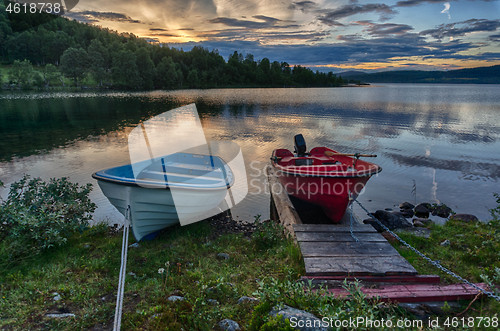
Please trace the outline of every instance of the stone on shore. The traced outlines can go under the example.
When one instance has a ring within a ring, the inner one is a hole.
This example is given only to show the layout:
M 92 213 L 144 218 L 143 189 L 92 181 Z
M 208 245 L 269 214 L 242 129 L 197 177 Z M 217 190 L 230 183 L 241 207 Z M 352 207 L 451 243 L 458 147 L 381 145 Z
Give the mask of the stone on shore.
M 220 260 L 228 260 L 230 258 L 229 254 L 225 253 L 218 253 L 217 255 L 217 259 Z
M 431 205 L 428 203 L 421 203 L 414 207 L 415 216 L 419 218 L 428 218 L 431 211 Z
M 234 331 L 239 330 L 241 329 L 238 323 L 237 322 L 230 319 L 224 319 L 219 322 L 218 325 L 220 328 L 221 329 L 227 331 Z
M 416 226 L 425 227 L 431 224 L 432 222 L 433 221 L 427 218 L 414 218 L 413 221 L 413 225 Z
M 414 209 L 415 206 L 412 204 L 408 202 L 404 202 L 399 205 L 400 210 L 401 209 L 403 210 L 412 209 L 410 210 Z
M 377 210 L 373 215 L 383 224 L 391 230 L 402 228 L 409 228 L 413 226 L 401 213 L 397 212 L 389 212 L 382 210 Z M 384 230 L 375 220 L 369 219 L 362 221 L 366 224 L 370 224 L 379 232 L 383 232 Z
M 322 320 L 307 311 L 301 310 L 284 305 L 281 309 L 274 308 L 270 313 L 271 316 L 276 316 L 278 315 L 283 316 L 284 319 L 287 319 L 291 322 L 296 322 L 297 324 L 296 329 L 303 331 L 327 331 L 329 328 L 322 326 Z
M 253 297 L 243 296 L 239 298 L 237 302 L 239 304 L 253 303 L 258 301 L 259 300 Z
M 185 299 L 184 297 L 175 295 L 173 295 L 167 298 L 167 300 L 171 302 L 184 301 Z
M 441 204 L 433 208 L 432 213 L 433 216 L 437 216 L 443 218 L 448 218 L 450 215 L 452 211 L 453 210 L 444 204 Z

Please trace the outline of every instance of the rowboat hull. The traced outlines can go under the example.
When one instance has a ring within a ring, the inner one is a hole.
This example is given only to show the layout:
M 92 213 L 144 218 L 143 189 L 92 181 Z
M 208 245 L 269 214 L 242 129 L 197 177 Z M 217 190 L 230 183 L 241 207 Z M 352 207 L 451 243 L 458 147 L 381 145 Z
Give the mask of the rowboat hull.
M 281 183 L 289 195 L 316 205 L 322 208 L 326 216 L 334 223 L 340 222 L 350 204 L 363 190 L 371 176 L 381 171 L 380 167 L 372 163 L 346 156 L 335 156 L 336 152 L 325 147 L 315 147 L 307 156 L 301 157 L 294 156 L 288 149 L 278 149 L 273 152 L 271 162 Z
M 126 217 L 130 216 L 129 222 L 134 236 L 138 241 L 144 239 L 162 229 L 181 223 L 181 225 L 189 224 L 206 218 L 219 213 L 223 211 L 228 188 L 235 182 L 230 167 L 219 158 L 213 156 L 184 153 L 177 153 L 172 155 L 162 157 L 152 160 L 111 168 L 97 172 L 92 175 L 97 181 L 103 193 L 117 210 Z M 130 214 L 126 213 L 129 208 Z
M 128 206 L 130 206 L 131 228 L 135 238 L 139 241 L 163 229 L 179 224 L 179 217 L 184 217 L 184 219 L 204 219 L 203 215 L 218 205 L 224 198 L 226 194 L 226 189 L 200 191 L 195 189 L 187 189 L 181 193 L 185 195 L 182 201 L 191 201 L 191 204 L 182 206 L 176 206 L 170 189 L 155 189 L 136 186 L 125 186 L 120 184 L 102 181 L 98 181 L 99 186 L 112 205 L 122 214 L 126 216 Z M 178 214 L 178 209 L 191 211 L 188 213 Z M 175 194 L 180 194 L 177 190 Z

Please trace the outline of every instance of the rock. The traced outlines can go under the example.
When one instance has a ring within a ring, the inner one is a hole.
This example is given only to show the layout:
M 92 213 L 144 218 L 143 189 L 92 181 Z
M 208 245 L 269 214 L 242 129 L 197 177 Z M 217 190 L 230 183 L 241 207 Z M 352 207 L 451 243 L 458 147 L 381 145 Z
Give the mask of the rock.
M 413 221 L 413 225 L 416 226 L 425 227 L 431 224 L 432 222 L 433 221 L 427 218 L 414 218 Z M 422 224 L 420 225 L 416 225 L 416 223 Z
M 451 219 L 468 223 L 471 222 L 477 222 L 479 221 L 477 217 L 473 215 L 469 214 L 456 214 L 454 215 L 453 215 L 449 218 Z
M 218 305 L 219 303 L 217 300 L 213 299 L 207 299 L 207 303 L 209 303 L 211 305 Z
M 217 255 L 217 259 L 220 260 L 228 260 L 230 258 L 229 254 L 225 253 L 218 253 Z
M 185 299 L 184 297 L 175 295 L 174 295 L 167 297 L 167 300 L 171 302 L 184 301 Z
M 412 204 L 408 202 L 404 202 L 399 205 L 400 210 L 401 209 L 414 209 L 415 206 Z
M 440 243 L 441 246 L 445 247 L 450 246 L 451 242 L 447 239 Z
M 44 315 L 49 318 L 60 318 L 75 317 L 75 314 L 71 313 L 51 313 Z
M 432 209 L 432 215 L 437 216 L 443 218 L 448 218 L 450 215 L 452 211 L 453 210 L 444 204 L 441 204 Z
M 228 319 L 224 319 L 219 322 L 218 325 L 221 329 L 227 331 L 231 331 L 240 330 L 240 327 L 238 323 L 232 320 Z
M 413 220 L 413 226 L 418 227 L 425 227 L 427 226 L 423 223 L 417 220 Z
M 83 247 L 87 249 L 91 247 L 89 244 L 85 244 Z
M 393 211 L 393 209 L 391 208 L 386 208 L 383 210 L 389 211 Z
M 135 243 L 128 246 L 130 248 L 139 248 L 140 247 L 139 243 Z
M 401 214 L 406 218 L 410 218 L 414 216 L 415 214 L 413 210 L 414 209 L 401 209 Z
M 238 304 L 242 304 L 258 302 L 258 299 L 251 297 L 245 296 L 243 296 L 239 298 L 237 302 Z
M 53 299 L 55 301 L 60 301 L 62 299 L 61 295 L 56 292 L 53 292 L 52 295 L 54 296 Z
M 135 279 L 136 275 L 134 272 L 133 272 L 129 272 L 128 275 L 134 277 Z
M 431 205 L 428 203 L 421 203 L 414 207 L 415 216 L 421 218 L 428 218 L 431 210 Z
M 377 210 L 373 215 L 383 224 L 392 230 L 399 228 L 407 228 L 412 227 L 412 224 L 406 220 L 406 219 L 401 213 L 397 212 L 389 212 L 382 210 Z M 376 230 L 381 232 L 385 230 L 374 220 L 370 219 L 363 222 L 366 224 L 371 224 Z
M 327 331 L 328 329 L 324 324 L 323 326 L 322 320 L 310 313 L 303 310 L 301 310 L 284 305 L 281 309 L 274 308 L 270 313 L 271 316 L 276 316 L 278 315 L 283 316 L 284 319 L 288 319 L 291 325 L 296 324 L 295 328 L 302 331 Z

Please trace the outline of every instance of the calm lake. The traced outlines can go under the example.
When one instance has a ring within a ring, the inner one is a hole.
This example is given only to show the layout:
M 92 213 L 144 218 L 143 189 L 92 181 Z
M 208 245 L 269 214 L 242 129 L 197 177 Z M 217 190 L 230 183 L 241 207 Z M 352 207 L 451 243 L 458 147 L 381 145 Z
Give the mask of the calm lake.
M 46 179 L 65 176 L 76 182 L 95 184 L 92 198 L 98 205 L 94 219 L 121 222 L 123 218 L 107 201 L 91 176 L 95 171 L 129 162 L 127 134 L 141 122 L 176 107 L 195 102 L 207 140 L 232 140 L 241 147 L 247 168 L 250 192 L 243 202 L 232 211 L 238 218 L 251 221 L 258 213 L 265 219 L 269 214 L 269 196 L 265 191 L 265 178 L 262 172 L 274 148 L 293 148 L 293 135 L 303 133 L 309 148 L 316 146 L 327 146 L 341 152 L 376 153 L 379 157 L 370 160 L 380 165 L 384 171 L 371 179 L 359 200 L 371 210 L 393 207 L 404 201 L 414 202 L 413 186 L 416 182 L 416 202 L 443 202 L 459 213 L 472 213 L 484 220 L 489 218 L 489 209 L 495 207 L 494 192 L 499 192 L 500 164 L 500 85 L 453 85 L 385 84 L 376 86 L 353 88 L 274 89 L 237 89 L 158 91 L 139 93 L 0 93 L 0 179 L 7 185 L 21 178 L 25 173 Z M 365 217 L 360 210 L 355 210 L 359 216 Z M 5 198 L 5 187 L 0 193 Z

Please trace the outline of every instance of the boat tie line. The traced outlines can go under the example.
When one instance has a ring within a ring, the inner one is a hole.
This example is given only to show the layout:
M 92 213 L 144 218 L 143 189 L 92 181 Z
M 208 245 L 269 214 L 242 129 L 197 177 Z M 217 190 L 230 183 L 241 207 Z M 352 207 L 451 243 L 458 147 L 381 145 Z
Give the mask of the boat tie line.
M 126 275 L 127 254 L 128 246 L 129 230 L 131 210 L 130 209 L 130 205 L 128 205 L 126 210 L 124 223 L 122 244 L 121 259 L 121 263 L 119 279 L 115 312 L 114 320 L 114 324 L 113 331 L 119 331 L 121 326 L 122 309 L 123 305 L 124 288 Z
M 405 246 L 421 257 L 425 260 L 439 269 L 445 273 L 453 277 L 461 282 L 470 286 L 482 293 L 500 302 L 500 296 L 491 291 L 487 291 L 482 288 L 458 275 L 452 271 L 441 265 L 439 261 L 433 260 L 409 244 L 392 231 L 385 225 L 382 223 L 370 212 L 355 198 L 353 200 L 379 225 Z

